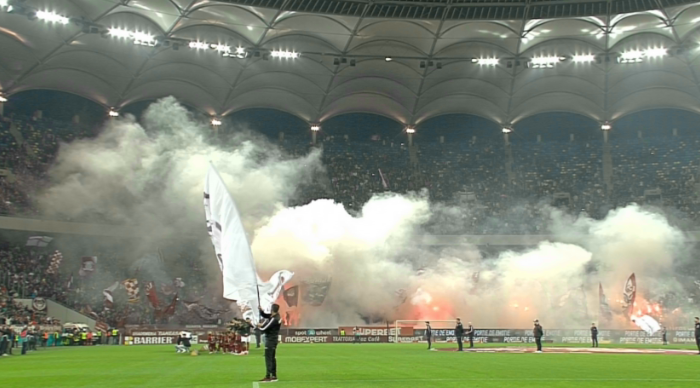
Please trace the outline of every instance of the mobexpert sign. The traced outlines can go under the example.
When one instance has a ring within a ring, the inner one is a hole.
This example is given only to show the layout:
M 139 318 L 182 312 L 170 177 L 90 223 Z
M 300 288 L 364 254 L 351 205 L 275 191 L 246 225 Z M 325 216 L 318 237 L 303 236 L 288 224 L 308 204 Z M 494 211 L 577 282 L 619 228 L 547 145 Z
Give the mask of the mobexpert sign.
M 396 336 L 396 328 L 377 327 L 367 326 L 358 327 L 360 337 L 361 336 Z M 400 327 L 399 330 L 400 330 L 399 335 L 402 336 L 414 336 L 414 329 L 410 327 Z M 339 331 L 342 332 L 344 331 L 346 336 L 352 336 L 354 327 L 351 326 L 347 327 L 339 327 Z

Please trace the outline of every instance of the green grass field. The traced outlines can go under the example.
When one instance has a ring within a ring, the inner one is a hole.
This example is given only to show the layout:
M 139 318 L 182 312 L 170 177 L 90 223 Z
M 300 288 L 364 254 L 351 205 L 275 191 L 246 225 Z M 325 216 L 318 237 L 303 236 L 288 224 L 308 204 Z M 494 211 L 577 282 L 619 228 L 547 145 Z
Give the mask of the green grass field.
M 558 387 L 697 387 L 700 382 L 700 356 L 656 355 L 570 354 L 525 354 L 430 352 L 421 344 L 281 344 L 278 350 L 278 366 L 279 382 L 262 384 L 291 388 L 347 388 L 370 387 L 393 388 L 422 387 L 537 387 L 541 388 Z M 172 346 L 101 346 L 57 348 L 32 352 L 27 355 L 0 358 L 0 387 L 71 387 L 161 387 L 166 388 L 193 387 L 257 387 L 254 382 L 264 377 L 264 362 L 262 349 L 253 349 L 249 356 L 214 355 L 204 354 L 197 356 L 176 354 Z M 693 349 L 693 347 L 675 346 L 679 349 Z M 454 347 L 442 344 L 438 347 Z

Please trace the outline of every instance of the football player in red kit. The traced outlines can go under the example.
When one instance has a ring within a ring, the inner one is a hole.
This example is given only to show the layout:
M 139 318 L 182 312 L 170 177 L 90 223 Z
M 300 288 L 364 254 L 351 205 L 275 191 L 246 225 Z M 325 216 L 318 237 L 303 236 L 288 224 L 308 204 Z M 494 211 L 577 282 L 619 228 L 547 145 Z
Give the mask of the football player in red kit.
M 210 354 L 211 354 L 216 351 L 216 339 L 214 335 L 210 332 L 208 334 L 208 349 Z

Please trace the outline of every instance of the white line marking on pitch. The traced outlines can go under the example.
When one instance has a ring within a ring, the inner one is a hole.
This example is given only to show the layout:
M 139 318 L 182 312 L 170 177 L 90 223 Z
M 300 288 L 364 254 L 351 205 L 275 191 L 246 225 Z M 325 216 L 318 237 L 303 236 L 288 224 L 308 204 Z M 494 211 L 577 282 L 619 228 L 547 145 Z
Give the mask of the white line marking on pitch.
M 306 380 L 286 381 L 292 383 L 320 384 L 335 383 L 358 383 L 356 382 L 367 383 L 394 382 L 419 382 L 462 381 L 530 381 L 568 381 L 609 382 L 700 382 L 700 379 L 646 379 L 642 378 L 632 379 L 609 379 L 603 378 L 599 379 L 591 378 L 456 378 L 452 379 L 394 379 L 372 380 Z M 258 383 L 253 383 L 253 388 L 259 388 Z

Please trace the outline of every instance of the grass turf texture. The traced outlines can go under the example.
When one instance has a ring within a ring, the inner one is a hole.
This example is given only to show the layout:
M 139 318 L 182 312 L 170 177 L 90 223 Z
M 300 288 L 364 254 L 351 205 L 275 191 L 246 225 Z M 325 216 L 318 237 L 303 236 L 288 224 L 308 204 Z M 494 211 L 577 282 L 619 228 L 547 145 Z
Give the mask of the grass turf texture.
M 589 354 L 529 354 L 429 352 L 424 344 L 281 344 L 278 349 L 278 369 L 280 381 L 276 383 L 260 383 L 260 388 L 271 385 L 287 388 L 315 387 L 332 388 L 380 387 L 385 388 L 430 387 L 581 387 L 697 387 L 700 382 L 700 356 Z M 201 352 L 199 356 L 176 354 L 173 346 L 102 346 L 57 348 L 32 352 L 25 356 L 4 357 L 0 359 L 0 385 L 7 388 L 22 387 L 98 387 L 102 388 L 121 387 L 207 387 L 250 388 L 264 376 L 263 349 L 251 349 L 250 356 L 234 356 Z M 612 345 L 608 347 L 655 348 L 659 346 L 629 345 Z M 670 346 L 669 349 L 694 349 L 690 346 Z M 437 347 L 455 347 L 448 343 Z

